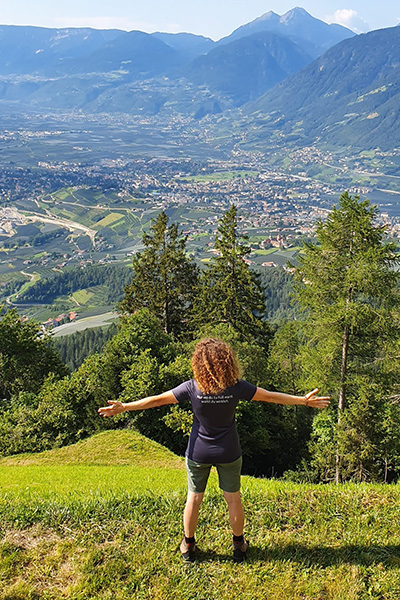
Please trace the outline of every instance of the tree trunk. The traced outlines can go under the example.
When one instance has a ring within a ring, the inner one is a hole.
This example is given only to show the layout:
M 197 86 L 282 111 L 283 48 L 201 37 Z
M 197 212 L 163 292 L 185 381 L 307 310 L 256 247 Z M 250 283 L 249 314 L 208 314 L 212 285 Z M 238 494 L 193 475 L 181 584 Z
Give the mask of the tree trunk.
M 162 246 L 163 244 L 163 257 L 162 262 L 164 262 L 161 267 L 162 271 L 162 282 L 164 294 L 163 312 L 164 314 L 164 332 L 168 334 L 170 333 L 170 329 L 169 292 L 168 267 L 166 259 L 167 249 L 167 231 L 164 232 Z
M 346 388 L 345 383 L 347 371 L 348 350 L 349 338 L 349 328 L 346 323 L 343 333 L 342 344 L 342 355 L 340 377 L 339 399 L 338 408 L 338 418 L 337 422 L 339 430 L 341 424 L 342 416 L 345 407 L 346 399 Z M 335 480 L 336 484 L 340 483 L 340 462 L 339 445 L 337 445 L 336 454 L 336 471 Z

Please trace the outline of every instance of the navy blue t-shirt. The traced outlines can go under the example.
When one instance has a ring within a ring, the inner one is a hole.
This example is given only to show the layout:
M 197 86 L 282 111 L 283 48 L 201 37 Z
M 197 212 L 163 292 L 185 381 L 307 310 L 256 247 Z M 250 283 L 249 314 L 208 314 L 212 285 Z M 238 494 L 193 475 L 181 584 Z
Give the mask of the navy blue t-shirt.
M 188 458 L 199 463 L 228 463 L 237 460 L 241 455 L 241 449 L 235 421 L 235 411 L 239 400 L 251 400 L 256 392 L 256 386 L 244 380 L 240 380 L 233 386 L 217 394 L 203 394 L 194 379 L 182 383 L 171 391 L 179 403 L 187 400 L 191 402 L 193 413 L 193 423 L 186 452 Z

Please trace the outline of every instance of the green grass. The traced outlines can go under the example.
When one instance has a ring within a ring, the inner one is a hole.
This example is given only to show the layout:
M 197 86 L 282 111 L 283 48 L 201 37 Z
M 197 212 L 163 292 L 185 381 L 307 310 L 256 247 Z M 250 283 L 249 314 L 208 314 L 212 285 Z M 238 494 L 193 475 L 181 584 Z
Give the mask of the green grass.
M 24 455 L 0 460 L 0 511 L 2 538 L 0 545 L 0 600 L 62 599 L 79 600 L 125 599 L 226 600 L 236 597 L 251 600 L 390 600 L 400 598 L 400 490 L 398 486 L 349 485 L 339 486 L 315 486 L 243 477 L 243 497 L 247 521 L 246 532 L 251 542 L 248 561 L 241 565 L 233 564 L 230 554 L 230 531 L 225 504 L 213 476 L 202 507 L 197 535 L 199 550 L 198 561 L 192 565 L 184 564 L 176 550 L 182 534 L 181 518 L 185 497 L 185 471 L 182 459 L 131 431 L 113 431 L 100 434 L 73 446 L 35 455 Z
M 275 248 L 269 248 L 271 249 L 263 250 L 262 249 L 256 250 L 252 250 L 252 254 L 260 256 L 269 255 L 276 253 L 279 249 Z
M 96 314 L 104 313 L 109 311 L 115 307 L 108 302 L 108 293 L 107 284 L 95 286 L 76 292 L 70 296 L 65 295 L 57 297 L 50 306 L 26 308 L 24 312 L 37 321 L 44 321 L 51 317 L 53 318 L 63 312 L 67 312 L 71 310 L 77 311 L 82 318 L 93 315 L 93 310 L 96 310 Z M 79 304 L 79 307 L 72 298 L 72 296 L 73 296 Z M 45 277 L 49 273 L 44 273 Z
M 84 290 L 79 290 L 75 292 L 72 294 L 72 298 L 80 305 L 89 303 L 89 302 L 93 296 L 93 292 L 83 289 Z
M 0 459 L 0 470 L 4 467 L 29 466 L 88 465 L 108 466 L 123 465 L 134 465 L 141 468 L 154 467 L 167 467 L 179 469 L 184 469 L 183 460 L 159 444 L 131 430 L 116 430 L 114 431 L 106 431 L 73 445 L 35 454 L 24 454 Z
M 132 494 L 146 492 L 158 493 L 161 485 L 164 493 L 174 491 L 178 488 L 183 488 L 185 484 L 185 475 L 183 470 L 174 470 L 164 466 L 161 474 L 156 467 L 114 466 L 105 466 L 91 465 L 90 470 L 90 477 L 88 477 L 88 466 L 76 465 L 61 465 L 55 470 L 54 466 L 42 466 L 8 467 L 6 473 L 0 475 L 1 488 L 3 493 L 12 494 L 17 491 L 18 498 L 22 499 L 28 505 L 31 499 L 46 498 L 52 498 L 71 495 L 81 499 L 85 494 L 108 495 L 111 487 L 114 493 L 128 493 Z
M 12 272 L 4 273 L 0 272 L 0 284 L 7 284 L 13 282 L 21 281 L 22 282 L 27 282 L 27 276 L 23 275 L 19 272 Z M 0 296 L 4 296 L 4 291 L 2 287 L 0 285 Z

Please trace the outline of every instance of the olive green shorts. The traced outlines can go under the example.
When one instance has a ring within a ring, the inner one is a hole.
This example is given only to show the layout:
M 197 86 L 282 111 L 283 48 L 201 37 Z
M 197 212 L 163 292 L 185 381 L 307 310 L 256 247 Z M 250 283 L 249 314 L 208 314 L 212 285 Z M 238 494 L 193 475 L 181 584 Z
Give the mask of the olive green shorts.
M 186 457 L 186 465 L 188 481 L 188 490 L 194 493 L 202 493 L 205 491 L 210 472 L 212 466 L 216 467 L 218 474 L 220 489 L 226 492 L 234 493 L 240 490 L 240 483 L 242 463 L 242 456 L 230 463 L 217 463 L 213 464 L 197 463 Z

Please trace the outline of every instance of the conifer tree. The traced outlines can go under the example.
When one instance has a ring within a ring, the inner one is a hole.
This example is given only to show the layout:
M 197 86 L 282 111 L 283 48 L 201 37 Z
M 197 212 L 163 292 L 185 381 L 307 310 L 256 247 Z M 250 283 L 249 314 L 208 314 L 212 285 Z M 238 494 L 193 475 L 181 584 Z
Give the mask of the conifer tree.
M 356 453 L 354 446 L 356 438 L 366 447 L 367 441 L 373 448 L 379 442 L 372 438 L 377 427 L 371 429 L 371 418 L 378 425 L 378 406 L 373 405 L 376 394 L 373 390 L 378 381 L 382 382 L 380 363 L 383 347 L 398 331 L 394 324 L 393 311 L 398 303 L 397 283 L 398 275 L 394 268 L 398 261 L 394 245 L 385 239 L 385 227 L 376 225 L 377 209 L 366 200 L 362 201 L 357 197 L 351 197 L 347 192 L 342 195 L 325 222 L 319 222 L 317 229 L 317 243 L 306 243 L 296 271 L 297 297 L 306 314 L 306 329 L 309 341 L 304 350 L 303 366 L 309 375 L 308 381 L 323 387 L 338 400 L 336 420 L 327 414 L 317 416 L 313 446 L 315 461 L 328 463 L 331 452 L 336 482 L 352 475 L 346 465 Z M 361 457 L 358 472 L 363 470 Z M 336 426 L 333 432 L 331 426 L 335 421 Z M 359 458 L 363 454 L 359 445 Z M 315 443 L 319 436 L 321 443 Z M 359 435 L 354 434 L 358 427 Z
M 180 235 L 176 224 L 168 225 L 168 217 L 163 210 L 153 222 L 149 233 L 144 233 L 143 238 L 144 250 L 133 257 L 133 280 L 124 288 L 124 297 L 119 307 L 127 313 L 132 313 L 142 308 L 148 308 L 159 320 L 165 332 L 178 337 L 185 331 L 187 322 L 191 309 L 193 298 L 198 282 L 198 269 L 194 262 L 189 259 L 186 253 L 186 237 Z
M 245 244 L 247 238 L 238 232 L 237 208 L 233 205 L 223 216 L 218 227 L 215 244 L 216 255 L 212 257 L 201 278 L 201 290 L 195 302 L 194 321 L 197 328 L 209 324 L 226 323 L 241 334 L 243 338 L 251 337 L 265 346 L 269 342 L 270 332 L 268 325 L 261 320 L 265 312 L 265 307 L 262 289 L 256 274 L 251 271 L 244 259 L 250 254 L 250 247 Z

